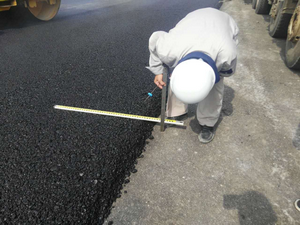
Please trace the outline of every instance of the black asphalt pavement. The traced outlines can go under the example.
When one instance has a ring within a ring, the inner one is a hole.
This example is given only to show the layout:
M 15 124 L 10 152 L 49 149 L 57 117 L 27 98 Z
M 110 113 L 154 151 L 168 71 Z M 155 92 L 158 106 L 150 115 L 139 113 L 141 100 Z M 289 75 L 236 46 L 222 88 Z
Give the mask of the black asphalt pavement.
M 154 123 L 57 110 L 52 107 L 56 104 L 157 117 L 160 113 L 160 91 L 154 92 L 154 97 L 144 102 L 148 92 L 154 89 L 153 76 L 145 68 L 148 64 L 148 38 L 155 30 L 168 30 L 190 11 L 205 7 L 218 7 L 218 0 L 113 0 L 109 1 L 91 0 L 62 0 L 62 6 L 56 18 L 48 22 L 40 22 L 20 13 L 24 11 L 15 7 L 11 12 L 0 13 L 0 144 L 0 224 L 101 224 L 108 215 L 112 204 L 120 194 L 121 187 L 129 181 L 130 172 L 136 172 L 134 168 L 137 159 L 141 154 L 153 128 Z

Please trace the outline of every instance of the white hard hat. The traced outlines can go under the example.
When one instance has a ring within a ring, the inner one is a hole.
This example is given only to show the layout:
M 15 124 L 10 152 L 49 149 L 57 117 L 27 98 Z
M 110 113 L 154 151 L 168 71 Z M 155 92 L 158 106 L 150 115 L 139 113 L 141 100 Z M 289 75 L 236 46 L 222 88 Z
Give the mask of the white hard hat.
M 176 66 L 172 74 L 170 83 L 171 89 L 177 98 L 183 102 L 187 104 L 193 104 L 198 103 L 207 97 L 209 93 L 214 85 L 216 80 L 215 73 L 211 66 L 205 62 L 201 59 L 190 59 L 185 61 L 184 61 Z

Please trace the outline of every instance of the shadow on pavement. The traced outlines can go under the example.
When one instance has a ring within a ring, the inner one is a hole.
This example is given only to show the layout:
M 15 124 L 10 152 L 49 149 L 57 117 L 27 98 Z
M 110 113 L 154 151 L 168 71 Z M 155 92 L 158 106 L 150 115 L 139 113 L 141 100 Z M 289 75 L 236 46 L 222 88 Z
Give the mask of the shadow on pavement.
M 238 214 L 240 225 L 275 225 L 277 221 L 277 217 L 270 203 L 266 197 L 262 194 L 258 192 L 254 191 L 249 191 L 241 195 L 224 195 L 223 204 L 224 208 L 229 210 L 232 209 L 238 209 Z
M 300 124 L 299 122 L 298 127 L 296 131 L 295 137 L 293 139 L 293 146 L 298 150 L 300 150 Z
M 215 132 L 222 121 L 225 116 L 231 116 L 233 112 L 233 107 L 231 103 L 234 98 L 234 90 L 230 87 L 225 85 L 224 88 L 224 93 L 223 104 L 221 114 L 219 119 L 216 125 L 215 126 Z M 199 123 L 197 119 L 196 114 L 197 105 L 190 105 L 189 108 L 189 117 L 195 116 L 195 118 L 194 119 L 190 121 L 190 126 L 194 133 L 199 134 L 201 130 Z

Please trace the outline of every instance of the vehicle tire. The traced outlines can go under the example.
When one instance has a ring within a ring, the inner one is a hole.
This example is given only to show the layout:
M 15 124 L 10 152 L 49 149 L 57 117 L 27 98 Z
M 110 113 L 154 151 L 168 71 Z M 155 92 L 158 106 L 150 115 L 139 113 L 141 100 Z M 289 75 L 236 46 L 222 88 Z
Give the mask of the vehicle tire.
M 286 43 L 286 53 L 285 51 L 286 59 L 286 64 L 289 68 L 293 69 L 300 70 L 300 43 L 299 41 L 295 44 L 287 40 Z
M 256 7 L 257 0 L 252 0 L 252 8 L 255 9 Z
M 268 14 L 271 8 L 271 5 L 268 4 L 268 0 L 256 0 L 256 6 L 255 13 L 258 14 Z
M 271 17 L 270 16 L 270 21 L 269 32 L 270 36 L 276 38 L 286 38 L 288 26 L 292 15 L 290 14 L 284 14 L 282 13 L 283 7 L 283 3 L 285 2 L 280 2 L 278 6 L 277 14 L 275 18 Z
M 299 13 L 299 7 L 296 7 L 298 8 L 294 11 L 294 15 L 293 15 L 288 28 L 288 37 L 286 41 L 285 58 L 286 56 L 286 65 L 290 68 L 299 70 L 300 68 L 300 37 L 296 35 L 300 25 L 298 21 Z
M 29 4 L 28 5 L 28 9 L 34 17 L 40 20 L 45 21 L 51 20 L 51 19 L 55 17 L 55 16 L 59 10 L 61 4 L 61 0 L 56 0 L 55 4 L 51 5 L 48 1 L 37 1 L 36 3 L 36 7 L 31 8 Z

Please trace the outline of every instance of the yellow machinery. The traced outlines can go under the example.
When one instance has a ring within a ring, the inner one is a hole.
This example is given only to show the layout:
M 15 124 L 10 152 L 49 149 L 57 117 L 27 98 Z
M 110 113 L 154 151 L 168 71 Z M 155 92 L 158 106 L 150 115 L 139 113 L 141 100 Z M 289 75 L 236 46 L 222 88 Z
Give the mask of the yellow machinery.
M 269 34 L 274 38 L 286 38 L 285 58 L 286 64 L 289 68 L 294 69 L 300 70 L 300 0 L 252 0 L 252 5 L 255 10 L 257 14 L 270 14 L 270 19 Z
M 23 5 L 27 8 L 28 8 L 32 15 L 38 19 L 40 20 L 47 21 L 52 19 L 57 13 L 59 9 L 61 2 L 61 0 L 0 0 L 0 12 L 10 10 L 11 7 L 19 5 Z

